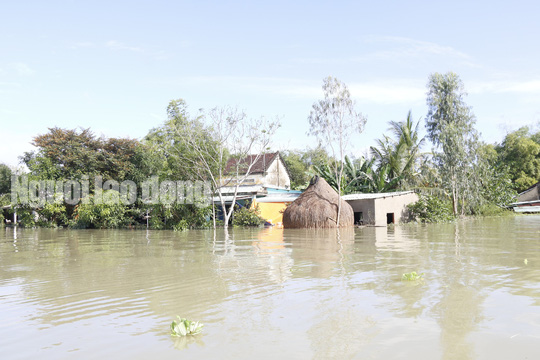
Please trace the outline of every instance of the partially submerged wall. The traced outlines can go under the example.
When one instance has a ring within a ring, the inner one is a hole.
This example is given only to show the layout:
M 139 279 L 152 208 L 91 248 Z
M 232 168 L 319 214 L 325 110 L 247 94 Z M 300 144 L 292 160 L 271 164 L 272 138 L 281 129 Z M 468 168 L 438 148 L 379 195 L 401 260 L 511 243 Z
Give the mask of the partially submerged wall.
M 380 198 L 375 200 L 375 226 L 386 226 L 388 223 L 387 214 L 393 214 L 393 223 L 399 223 L 407 220 L 408 216 L 408 212 L 407 205 L 415 202 L 419 199 L 416 193 L 407 194 L 385 198 Z
M 385 197 L 384 194 L 380 194 L 380 197 L 367 199 L 346 200 L 352 207 L 355 214 L 355 222 L 356 224 L 360 213 L 362 217 L 362 223 L 366 225 L 381 226 L 386 226 L 389 222 L 394 223 L 398 223 L 406 221 L 408 217 L 408 212 L 407 205 L 418 201 L 418 194 L 411 192 L 409 193 Z

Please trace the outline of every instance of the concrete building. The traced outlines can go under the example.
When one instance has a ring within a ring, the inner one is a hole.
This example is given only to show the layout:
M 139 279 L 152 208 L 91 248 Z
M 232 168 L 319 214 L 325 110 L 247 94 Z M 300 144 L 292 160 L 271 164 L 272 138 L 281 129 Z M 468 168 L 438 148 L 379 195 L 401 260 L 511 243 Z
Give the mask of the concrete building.
M 406 206 L 419 200 L 418 195 L 412 191 L 405 191 L 401 192 L 380 193 L 368 194 L 351 194 L 342 196 L 342 199 L 348 202 L 354 210 L 355 224 L 360 224 L 378 226 L 386 226 L 389 224 L 398 223 L 406 220 L 408 216 L 408 210 Z

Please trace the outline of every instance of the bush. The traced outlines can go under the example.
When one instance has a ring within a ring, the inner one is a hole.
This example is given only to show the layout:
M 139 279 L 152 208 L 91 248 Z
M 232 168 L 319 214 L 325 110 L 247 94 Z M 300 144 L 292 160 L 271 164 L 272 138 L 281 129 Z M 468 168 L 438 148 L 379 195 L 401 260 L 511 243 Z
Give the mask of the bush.
M 232 222 L 233 226 L 261 226 L 266 221 L 258 215 L 260 212 L 258 206 L 254 209 L 250 209 L 246 207 L 243 207 L 236 211 L 235 210 L 234 216 Z
M 15 209 L 11 209 L 11 213 L 17 212 L 17 225 L 28 228 L 34 227 L 36 226 L 36 222 L 39 217 L 35 209 L 28 206 L 19 206 Z
M 211 207 L 200 207 L 190 204 L 179 204 L 167 205 L 158 204 L 154 205 L 150 205 L 147 209 L 150 215 L 149 222 L 150 229 L 172 229 L 176 231 L 180 231 L 197 228 L 203 228 L 211 226 L 209 219 L 212 211 Z M 143 214 L 147 214 L 145 210 Z
M 40 215 L 38 220 L 37 225 L 44 227 L 56 227 L 60 226 L 67 225 L 68 219 L 66 207 L 64 203 L 60 201 L 58 201 L 51 203 L 46 203 L 41 209 L 37 210 L 38 214 Z
M 110 196 L 111 201 L 105 201 L 99 204 L 95 204 L 91 201 L 88 203 L 81 203 L 75 207 L 73 227 L 80 228 L 116 228 L 130 225 L 132 221 L 126 214 L 127 206 L 121 203 L 114 201 L 117 192 L 114 190 L 108 190 L 103 193 L 104 199 L 108 199 L 105 195 Z
M 453 220 L 454 218 L 450 201 L 441 199 L 435 196 L 429 195 L 421 195 L 419 200 L 412 204 L 408 205 L 412 220 L 414 220 L 426 223 L 444 222 Z

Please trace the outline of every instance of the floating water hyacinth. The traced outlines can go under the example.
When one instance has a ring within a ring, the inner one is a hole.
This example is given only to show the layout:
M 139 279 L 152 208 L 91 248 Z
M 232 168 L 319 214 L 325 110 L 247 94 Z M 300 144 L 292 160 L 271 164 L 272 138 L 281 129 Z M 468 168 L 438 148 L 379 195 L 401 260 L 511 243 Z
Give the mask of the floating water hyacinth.
M 181 336 L 195 335 L 201 333 L 204 325 L 199 323 L 198 321 L 191 321 L 184 318 L 177 317 L 179 321 L 172 321 L 171 326 L 171 335 L 180 337 Z
M 406 281 L 414 281 L 422 279 L 424 273 L 418 274 L 417 273 L 413 271 L 413 272 L 403 274 L 401 280 Z

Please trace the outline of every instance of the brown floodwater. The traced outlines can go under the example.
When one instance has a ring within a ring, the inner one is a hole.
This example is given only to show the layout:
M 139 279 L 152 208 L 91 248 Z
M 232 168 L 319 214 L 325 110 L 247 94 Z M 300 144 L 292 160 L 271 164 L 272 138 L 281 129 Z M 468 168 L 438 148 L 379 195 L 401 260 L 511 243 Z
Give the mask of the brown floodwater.
M 0 229 L 0 359 L 171 359 L 184 358 L 207 359 L 467 359 L 540 359 L 540 216 L 524 216 L 468 220 L 453 224 L 400 226 L 389 228 L 366 228 L 337 232 L 275 229 L 230 229 L 227 237 L 222 229 L 184 232 L 131 230 Z M 169 325 L 176 315 L 205 323 L 204 332 L 194 337 L 178 338 L 170 336 Z M 425 274 L 420 281 L 401 281 L 402 274 L 414 271 Z

